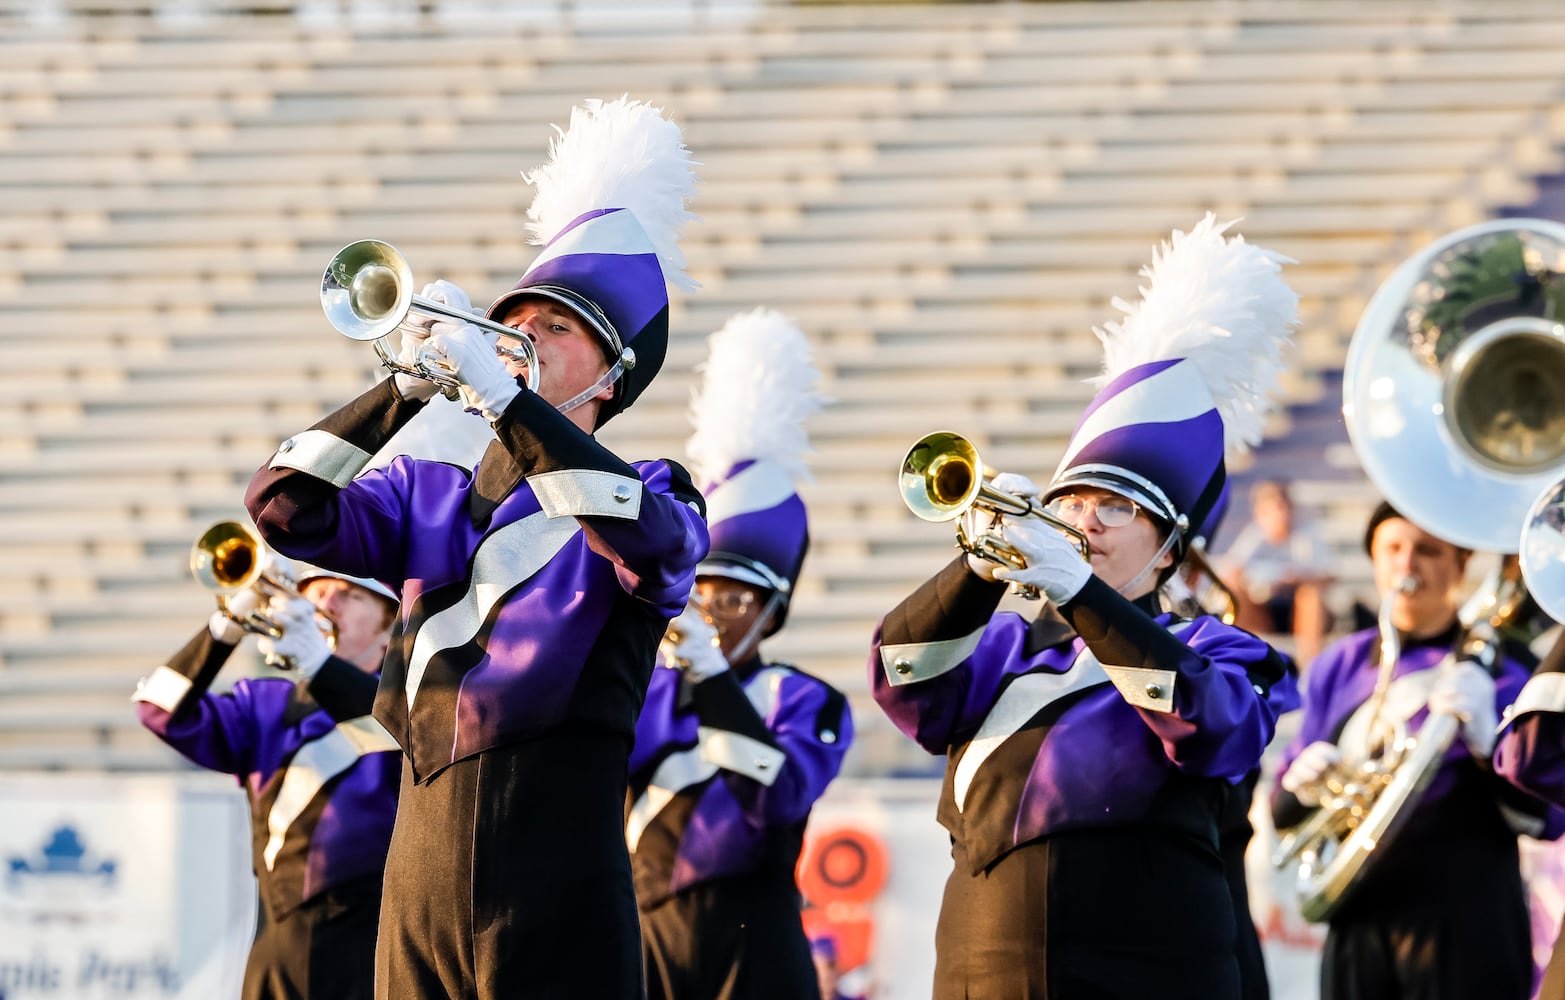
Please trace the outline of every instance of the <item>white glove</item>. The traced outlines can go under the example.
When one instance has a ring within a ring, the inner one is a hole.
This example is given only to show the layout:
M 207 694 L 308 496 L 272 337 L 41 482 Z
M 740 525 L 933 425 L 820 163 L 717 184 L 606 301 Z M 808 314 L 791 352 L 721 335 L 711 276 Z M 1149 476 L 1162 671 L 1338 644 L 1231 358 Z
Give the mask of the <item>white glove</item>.
M 435 324 L 427 347 L 441 355 L 445 364 L 462 384 L 459 390 L 466 409 L 484 417 L 492 423 L 501 415 L 520 391 L 520 387 L 495 354 L 495 337 L 470 324 L 443 322 Z
M 1012 519 L 1006 523 L 1005 539 L 1023 555 L 1027 565 L 1021 570 L 1002 565 L 994 572 L 995 579 L 1037 588 L 1055 605 L 1064 604 L 1078 593 L 1092 575 L 1092 568 L 1068 536 L 1035 517 Z
M 1294 760 L 1280 781 L 1281 787 L 1295 796 L 1301 804 L 1312 807 L 1319 804 L 1319 783 L 1329 769 L 1341 762 L 1342 754 L 1338 747 L 1328 742 L 1316 741 L 1306 746 Z
M 969 539 L 976 539 L 981 535 L 994 529 L 1001 516 L 989 510 L 981 509 L 976 504 L 969 507 L 962 515 L 963 531 Z M 990 485 L 995 489 L 1023 498 L 1037 498 L 1040 494 L 1039 488 L 1028 477 L 1014 473 L 999 473 L 990 480 Z M 1000 564 L 969 553 L 968 562 L 970 570 L 986 581 L 993 581 Z
M 720 674 L 730 668 L 718 645 L 718 634 L 696 607 L 688 605 L 669 627 L 681 637 L 676 644 L 666 635 L 659 648 L 664 664 L 669 667 L 681 670 L 689 681 L 694 684 Z
M 282 637 L 275 639 L 264 635 L 258 640 L 257 647 L 269 664 L 296 671 L 307 680 L 312 679 L 319 671 L 331 654 L 327 641 L 317 624 L 315 607 L 307 600 L 278 595 L 271 602 L 271 615 L 283 631 Z
M 230 645 L 238 645 L 247 631 L 236 619 L 243 620 L 252 611 L 262 606 L 264 602 L 260 594 L 252 589 L 246 589 L 224 599 L 228 614 L 221 609 L 213 612 L 208 621 L 209 632 L 215 640 Z
M 1492 751 L 1498 722 L 1495 706 L 1495 682 L 1488 672 L 1472 661 L 1446 662 L 1436 669 L 1437 675 L 1428 697 L 1429 712 L 1452 715 L 1462 721 L 1462 735 L 1474 757 L 1487 758 Z
M 414 310 L 410 312 L 400 327 L 401 341 L 397 360 L 404 365 L 412 366 L 416 364 L 436 323 L 449 322 L 435 315 Z M 426 285 L 420 294 L 424 298 L 466 312 L 478 314 L 471 304 L 467 293 L 457 285 L 442 279 Z M 400 373 L 395 377 L 397 390 L 406 399 L 416 401 L 428 401 L 440 388 L 426 379 Z

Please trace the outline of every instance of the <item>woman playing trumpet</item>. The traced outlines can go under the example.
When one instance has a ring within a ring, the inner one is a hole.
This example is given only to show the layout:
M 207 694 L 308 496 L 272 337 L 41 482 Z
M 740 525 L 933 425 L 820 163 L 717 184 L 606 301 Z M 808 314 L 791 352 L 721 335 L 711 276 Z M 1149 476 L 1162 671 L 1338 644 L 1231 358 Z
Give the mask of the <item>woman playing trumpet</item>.
M 244 974 L 243 1000 L 371 998 L 382 879 L 396 808 L 401 765 L 394 741 L 369 717 L 397 606 L 395 595 L 381 583 L 311 568 L 297 577 L 301 597 L 279 592 L 267 598 L 254 588 L 237 592 L 175 656 L 138 685 L 134 698 L 143 725 L 196 765 L 236 776 L 249 801 L 260 900 L 258 928 Z M 237 680 L 227 694 L 207 690 L 257 615 L 269 622 L 257 645 L 270 662 L 288 664 L 288 674 Z M 320 628 L 319 615 L 326 615 L 335 635 L 334 647 Z
M 712 552 L 698 566 L 693 600 L 666 637 L 638 724 L 631 760 L 626 827 L 639 905 L 650 1000 L 734 1000 L 808 996 L 816 986 L 816 970 L 802 926 L 794 874 L 810 810 L 839 769 L 853 735 L 845 696 L 823 681 L 762 655 L 761 642 L 782 627 L 808 543 L 806 512 L 792 482 L 803 470 L 803 418 L 820 404 L 804 334 L 777 313 L 759 310 L 735 317 L 713 337 L 703 385 L 692 406 L 698 424 L 689 448 L 707 497 Z
M 1280 278 L 1278 257 L 1223 235 L 1210 216 L 1189 234 L 1177 233 L 1151 271 L 1145 303 L 1102 333 L 1109 361 L 1104 386 L 1079 424 L 1052 483 L 1042 492 L 1020 476 L 996 476 L 994 487 L 1021 497 L 1037 496 L 1055 516 L 1086 534 L 1090 563 L 1064 534 L 1037 518 L 1005 518 L 999 527 L 1020 565 L 1002 566 L 964 554 L 919 588 L 881 621 L 869 665 L 873 695 L 894 723 L 931 753 L 948 755 L 938 817 L 952 837 L 953 862 L 936 931 L 936 1000 L 1029 997 L 1238 998 L 1234 913 L 1219 853 L 1219 814 L 1228 789 L 1255 768 L 1273 732 L 1272 688 L 1286 682 L 1282 661 L 1262 640 L 1207 616 L 1185 621 L 1162 611 L 1156 589 L 1174 570 L 1223 489 L 1225 441 L 1258 440 L 1260 398 L 1295 316 L 1297 298 Z M 996 609 L 1007 582 L 1036 587 L 1059 613 L 1034 620 Z

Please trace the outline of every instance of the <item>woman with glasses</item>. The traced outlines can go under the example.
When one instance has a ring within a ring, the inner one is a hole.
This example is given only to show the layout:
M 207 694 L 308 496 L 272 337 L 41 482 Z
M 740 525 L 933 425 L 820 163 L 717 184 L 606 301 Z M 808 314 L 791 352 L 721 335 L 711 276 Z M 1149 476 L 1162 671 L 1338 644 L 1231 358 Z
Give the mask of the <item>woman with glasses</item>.
M 928 751 L 948 758 L 937 818 L 951 835 L 953 861 L 936 932 L 935 1000 L 1086 997 L 1233 1000 L 1240 996 L 1234 909 L 1219 850 L 1219 821 L 1229 790 L 1256 767 L 1275 727 L 1274 686 L 1287 684 L 1283 662 L 1262 640 L 1210 617 L 1179 619 L 1163 610 L 1158 595 L 1222 492 L 1225 446 L 1258 440 L 1264 392 L 1296 315 L 1297 298 L 1279 276 L 1279 258 L 1224 234 L 1210 216 L 1189 234 L 1176 233 L 1152 268 L 1144 302 L 1101 332 L 1107 355 L 1106 383 L 1083 416 L 1047 491 L 1016 475 L 996 476 L 995 488 L 1037 498 L 1081 535 L 1074 539 L 1036 517 L 983 526 L 1014 549 L 1019 566 L 1002 566 L 970 554 L 958 557 L 884 617 L 869 662 L 873 695 L 894 723 Z M 1031 618 L 998 608 L 1007 582 L 1037 588 L 1058 613 Z
M 693 403 L 696 428 L 689 450 L 707 499 L 712 550 L 700 564 L 690 606 L 671 626 L 640 717 L 631 762 L 626 828 L 640 910 L 650 1000 L 728 1000 L 814 996 L 818 978 L 802 924 L 794 874 L 810 810 L 839 769 L 853 732 L 845 697 L 825 682 L 761 655 L 760 643 L 781 628 L 808 543 L 806 512 L 793 484 L 804 472 L 803 418 L 820 405 L 805 336 L 780 314 L 761 310 L 734 317 L 713 337 L 702 386 Z

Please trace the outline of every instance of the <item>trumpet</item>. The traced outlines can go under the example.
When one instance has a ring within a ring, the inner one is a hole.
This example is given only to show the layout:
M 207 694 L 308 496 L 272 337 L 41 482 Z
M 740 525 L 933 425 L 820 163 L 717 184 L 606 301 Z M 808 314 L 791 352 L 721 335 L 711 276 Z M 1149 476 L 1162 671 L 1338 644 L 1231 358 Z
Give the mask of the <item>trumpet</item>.
M 246 631 L 278 639 L 284 635 L 284 628 L 262 606 L 240 615 L 230 610 L 227 599 L 243 591 L 254 591 L 266 598 L 279 594 L 293 598 L 303 598 L 288 564 L 269 549 L 251 527 L 239 521 L 218 521 L 204 531 L 192 545 L 189 561 L 191 572 L 202 586 L 214 592 L 220 612 Z M 316 621 L 331 648 L 335 648 L 336 628 L 330 617 L 317 610 Z M 294 665 L 285 659 L 268 656 L 267 663 L 287 669 Z
M 402 363 L 386 343 L 386 337 L 403 325 L 411 312 L 472 324 L 489 333 L 518 339 L 518 350 L 527 370 L 527 385 L 530 391 L 537 391 L 539 367 L 533 342 L 515 329 L 413 293 L 413 274 L 406 258 L 391 244 L 371 239 L 353 242 L 334 253 L 323 274 L 320 293 L 321 307 L 335 330 L 356 341 L 371 341 L 382 366 L 389 371 L 413 376 L 437 384 L 447 399 L 456 400 L 460 384 L 437 351 L 424 349 L 410 365 Z
M 1054 515 L 1034 499 L 1017 496 L 993 487 L 977 450 L 968 438 L 955 432 L 937 431 L 920 438 L 907 452 L 902 463 L 899 479 L 902 498 L 910 510 L 922 520 L 937 522 L 957 520 L 957 546 L 967 553 L 1014 568 L 1025 568 L 1025 558 L 1003 536 L 991 530 L 972 535 L 959 519 L 972 507 L 1003 516 L 1036 517 L 1072 538 L 1084 560 L 1090 561 L 1090 542 L 1081 530 Z M 1018 586 L 1015 592 L 1029 600 L 1040 597 L 1036 587 Z

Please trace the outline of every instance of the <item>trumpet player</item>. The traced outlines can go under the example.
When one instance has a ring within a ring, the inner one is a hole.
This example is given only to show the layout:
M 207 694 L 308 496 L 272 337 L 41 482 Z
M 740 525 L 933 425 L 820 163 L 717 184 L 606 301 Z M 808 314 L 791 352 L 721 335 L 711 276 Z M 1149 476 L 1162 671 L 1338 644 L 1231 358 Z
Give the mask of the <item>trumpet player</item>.
M 1074 431 L 1062 462 L 1045 490 L 1009 473 L 994 478 L 995 489 L 1035 499 L 1086 539 L 1090 562 L 1065 534 L 1035 517 L 1006 517 L 990 530 L 1014 551 L 1008 566 L 969 554 L 956 558 L 881 621 L 869 665 L 873 695 L 892 721 L 930 753 L 948 755 L 937 818 L 951 835 L 953 863 L 936 930 L 935 999 L 1146 997 L 1232 1000 L 1240 995 L 1234 910 L 1219 851 L 1219 815 L 1228 790 L 1256 767 L 1276 722 L 1268 695 L 1286 676 L 1278 655 L 1260 639 L 1208 616 L 1180 620 L 1162 609 L 1157 588 L 1174 572 L 1223 489 L 1225 444 L 1258 441 L 1262 398 L 1296 318 L 1297 297 L 1279 275 L 1284 259 L 1233 237 L 1209 215 L 1189 233 L 1177 232 L 1156 257 L 1142 302 L 1099 332 L 1107 354 L 1103 385 Z M 1034 620 L 996 610 L 1008 582 L 1036 587 L 1059 613 Z
M 650 1000 L 764 1000 L 775 997 L 809 997 L 817 985 L 816 969 L 802 925 L 795 871 L 810 810 L 840 768 L 854 731 L 845 696 L 824 681 L 762 655 L 761 642 L 781 629 L 808 545 L 807 512 L 792 483 L 805 474 L 803 419 L 820 404 L 804 333 L 776 311 L 757 310 L 735 316 L 712 337 L 702 385 L 692 403 L 697 428 L 688 448 L 707 499 L 711 550 L 697 568 L 695 592 L 663 643 L 631 752 L 625 836 L 632 852 Z
M 394 742 L 370 716 L 381 660 L 388 646 L 398 601 L 385 585 L 312 567 L 297 577 L 302 598 L 247 589 L 231 597 L 172 659 L 139 684 L 134 697 L 142 724 L 194 764 L 236 776 L 250 803 L 254 868 L 260 892 L 258 929 L 245 967 L 243 1000 L 302 1000 L 308 998 L 367 1000 L 373 995 L 374 956 L 384 868 L 396 810 L 400 765 Z M 270 661 L 288 665 L 287 674 L 237 680 L 228 693 L 214 694 L 208 688 L 245 634 L 244 620 L 259 612 L 279 635 L 262 635 L 257 645 Z M 334 630 L 334 647 L 320 628 L 319 615 L 326 616 Z
M 538 190 L 529 215 L 543 248 L 515 287 L 488 306 L 486 319 L 511 331 L 498 338 L 477 325 L 448 319 L 403 329 L 402 357 L 439 355 L 468 409 L 489 423 L 495 437 L 474 470 L 405 456 L 359 476 L 371 456 L 434 395 L 431 381 L 397 373 L 285 444 L 254 477 L 246 502 L 264 536 L 285 554 L 396 583 L 404 599 L 401 627 L 390 651 L 374 712 L 406 755 L 399 810 L 388 862 L 377 961 L 377 997 L 388 998 L 637 997 L 643 990 L 638 919 L 623 826 L 627 765 L 634 727 L 667 623 L 683 608 L 708 543 L 702 498 L 677 462 L 625 462 L 596 439 L 593 431 L 634 403 L 659 371 L 668 342 L 668 280 L 690 286 L 676 241 L 695 180 L 679 128 L 656 108 L 622 98 L 576 108 L 543 166 L 528 176 Z M 537 368 L 514 350 L 530 341 Z
M 1544 805 L 1512 788 L 1494 774 L 1491 761 L 1497 717 L 1514 701 L 1528 674 L 1523 664 L 1502 655 L 1490 666 L 1453 654 L 1463 636 L 1459 594 L 1470 553 L 1417 526 L 1383 501 L 1368 521 L 1363 543 L 1401 649 L 1383 696 L 1374 695 L 1380 667 L 1377 629 L 1355 633 L 1328 647 L 1307 671 L 1300 731 L 1285 753 L 1272 811 L 1279 832 L 1298 825 L 1322 799 L 1327 772 L 1345 760 L 1364 760 L 1390 724 L 1416 733 L 1432 715 L 1445 714 L 1460 720 L 1460 728 L 1422 795 L 1408 807 L 1394 838 L 1382 843 L 1329 920 L 1321 968 L 1322 1000 L 1395 997 L 1524 999 L 1530 995 L 1532 972 L 1528 920 L 1516 840 L 1518 829 L 1543 834 Z

